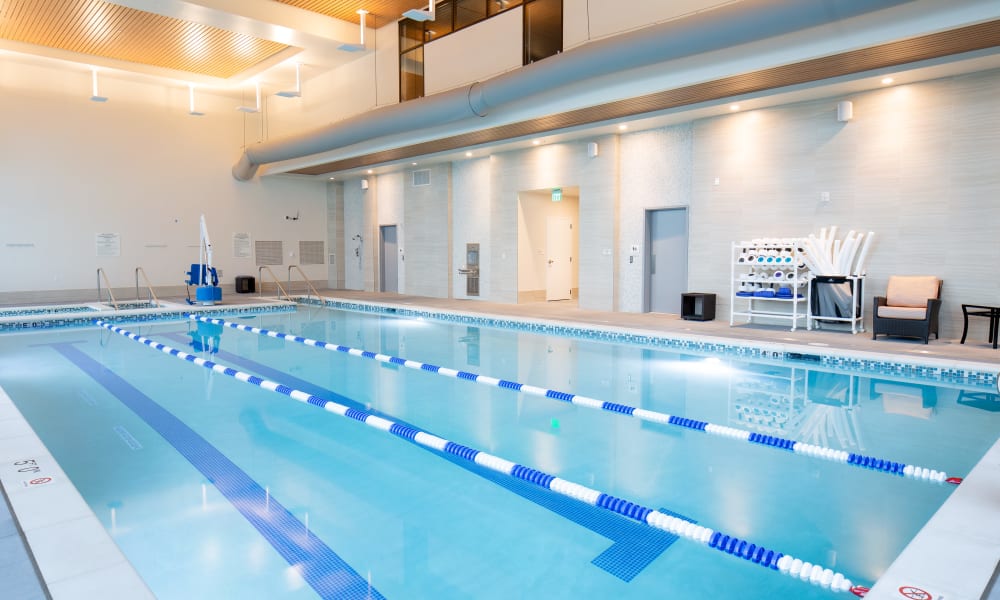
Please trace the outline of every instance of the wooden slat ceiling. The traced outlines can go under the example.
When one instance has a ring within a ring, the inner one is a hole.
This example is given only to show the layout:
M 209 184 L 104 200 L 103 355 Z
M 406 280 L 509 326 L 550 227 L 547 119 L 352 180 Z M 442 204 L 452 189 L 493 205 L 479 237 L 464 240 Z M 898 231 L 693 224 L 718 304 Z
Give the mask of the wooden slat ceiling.
M 426 9 L 428 5 L 428 0 L 274 0 L 277 2 L 342 20 L 359 23 L 357 9 L 364 9 L 376 17 L 379 26 L 387 22 L 401 18 L 402 13 L 411 9 Z M 373 26 L 374 22 L 368 19 L 367 26 Z
M 226 79 L 243 72 L 288 47 L 284 44 L 256 38 L 213 27 L 122 6 L 101 0 L 0 0 L 0 38 L 54 49 Z
M 769 68 L 665 91 L 476 131 L 296 169 L 287 173 L 313 176 L 322 175 L 471 147 L 621 119 L 639 117 L 661 111 L 849 75 L 992 48 L 1000 47 L 1000 20 L 974 25 L 777 67 Z

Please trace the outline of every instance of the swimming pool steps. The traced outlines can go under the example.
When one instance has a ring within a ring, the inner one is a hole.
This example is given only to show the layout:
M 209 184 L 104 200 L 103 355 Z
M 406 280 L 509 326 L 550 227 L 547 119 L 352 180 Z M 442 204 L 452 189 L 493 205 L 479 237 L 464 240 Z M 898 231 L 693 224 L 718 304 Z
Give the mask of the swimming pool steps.
M 424 446 L 429 447 L 550 490 L 561 495 L 614 512 L 641 523 L 696 542 L 805 582 L 838 592 L 846 592 L 852 590 L 852 582 L 841 573 L 750 542 L 631 502 L 502 458 L 445 439 L 420 429 L 400 424 L 368 412 L 352 408 L 282 384 L 255 376 L 168 346 L 95 318 L 94 323 L 117 334 L 188 362 L 323 409 Z
M 223 326 L 264 336 L 281 339 L 319 348 L 438 374 L 523 393 L 557 400 L 588 408 L 628 415 L 647 421 L 676 426 L 782 450 L 888 474 L 937 483 L 952 482 L 945 472 L 914 465 L 863 455 L 778 437 L 761 434 L 747 430 L 700 421 L 587 397 L 439 366 L 302 337 L 201 315 L 188 314 L 187 318 L 196 321 Z

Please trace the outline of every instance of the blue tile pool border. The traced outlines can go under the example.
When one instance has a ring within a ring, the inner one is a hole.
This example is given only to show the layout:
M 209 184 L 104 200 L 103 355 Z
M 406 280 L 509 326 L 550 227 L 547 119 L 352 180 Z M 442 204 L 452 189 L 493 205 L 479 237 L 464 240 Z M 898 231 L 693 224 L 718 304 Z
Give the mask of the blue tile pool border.
M 298 305 L 292 302 L 271 302 L 258 304 L 203 306 L 165 305 L 155 308 L 126 309 L 115 311 L 111 309 L 99 310 L 87 305 L 78 305 L 74 311 L 72 306 L 62 306 L 50 313 L 30 313 L 20 316 L 9 316 L 0 318 L 0 334 L 7 333 L 53 329 L 92 327 L 95 316 L 116 325 L 170 321 L 184 319 L 186 314 L 193 313 L 217 316 L 225 315 L 240 316 L 261 314 L 294 312 Z
M 971 385 L 977 387 L 997 389 L 999 368 L 945 359 L 901 360 L 895 357 L 860 351 L 820 350 L 811 346 L 761 342 L 755 343 L 692 335 L 665 334 L 615 327 L 585 326 L 533 319 L 470 314 L 459 312 L 413 308 L 395 305 L 327 298 L 301 297 L 296 299 L 299 303 L 343 310 L 412 318 L 421 318 L 466 325 L 520 331 L 621 344 L 755 361 L 794 361 L 862 375 L 900 377 L 933 383 Z

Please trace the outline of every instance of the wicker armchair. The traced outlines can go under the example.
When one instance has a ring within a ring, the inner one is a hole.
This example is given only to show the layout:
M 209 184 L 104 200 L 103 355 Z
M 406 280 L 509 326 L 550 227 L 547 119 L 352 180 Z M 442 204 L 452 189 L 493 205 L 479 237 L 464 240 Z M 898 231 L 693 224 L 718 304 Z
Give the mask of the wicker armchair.
M 920 338 L 927 344 L 931 332 L 939 339 L 938 317 L 941 304 L 940 296 L 942 281 L 935 276 L 891 276 L 888 283 L 886 295 L 875 297 L 872 324 L 873 340 L 880 334 Z

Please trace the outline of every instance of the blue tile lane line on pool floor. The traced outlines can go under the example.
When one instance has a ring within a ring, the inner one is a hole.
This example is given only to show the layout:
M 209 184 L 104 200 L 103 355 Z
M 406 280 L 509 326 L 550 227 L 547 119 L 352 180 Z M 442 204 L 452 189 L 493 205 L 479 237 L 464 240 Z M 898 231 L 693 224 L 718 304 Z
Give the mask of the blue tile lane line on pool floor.
M 207 441 L 168 411 L 120 377 L 72 345 L 52 344 L 54 349 L 104 387 L 151 427 L 209 480 L 290 565 L 300 565 L 302 578 L 325 600 L 385 598 L 321 540 L 311 533 L 303 539 L 306 526 L 272 497 L 268 500 L 264 488 Z
M 403 438 L 398 438 L 450 461 L 455 465 L 501 486 L 536 504 L 613 541 L 613 545 L 592 561 L 594 565 L 625 581 L 630 581 L 677 540 L 677 536 L 610 513 L 597 507 L 574 501 L 564 496 L 480 466 L 450 454 L 437 451 Z M 217 359 L 245 369 L 261 376 L 319 397 L 337 402 L 355 409 L 370 412 L 409 427 L 418 427 L 391 415 L 379 412 L 342 395 L 263 364 L 219 349 L 215 355 Z M 191 338 L 180 334 L 161 334 L 166 338 L 187 344 Z M 663 509 L 659 511 L 686 520 L 696 522 L 683 515 Z

